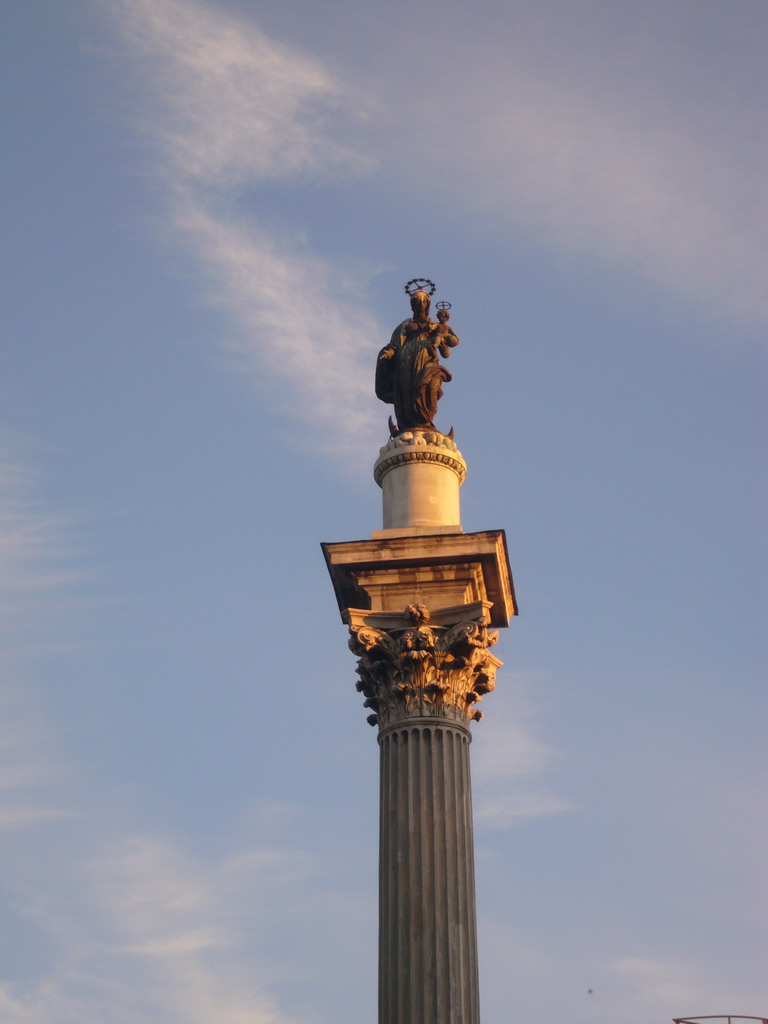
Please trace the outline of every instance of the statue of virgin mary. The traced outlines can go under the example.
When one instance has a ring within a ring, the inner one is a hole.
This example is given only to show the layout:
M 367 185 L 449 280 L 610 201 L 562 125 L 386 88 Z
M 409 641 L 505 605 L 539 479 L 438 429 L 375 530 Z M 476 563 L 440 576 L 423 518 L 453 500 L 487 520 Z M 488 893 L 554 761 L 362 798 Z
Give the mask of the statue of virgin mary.
M 452 374 L 438 361 L 438 349 L 445 356 L 449 356 L 449 348 L 458 344 L 458 338 L 445 324 L 446 315 L 439 324 L 429 318 L 430 296 L 422 287 L 410 293 L 412 317 L 402 322 L 394 331 L 389 343 L 380 351 L 377 361 L 375 386 L 377 398 L 394 406 L 398 432 L 417 427 L 435 429 L 434 424 L 438 401 L 443 396 L 442 383 L 451 380 Z

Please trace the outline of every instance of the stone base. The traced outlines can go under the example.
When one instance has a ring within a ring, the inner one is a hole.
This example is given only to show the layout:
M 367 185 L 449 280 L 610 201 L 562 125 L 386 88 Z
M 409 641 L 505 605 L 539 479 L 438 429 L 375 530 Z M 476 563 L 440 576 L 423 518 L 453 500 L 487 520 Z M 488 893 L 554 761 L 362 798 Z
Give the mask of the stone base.
M 466 463 L 452 439 L 434 430 L 416 428 L 404 432 L 391 439 L 381 450 L 374 467 L 374 477 L 382 489 L 384 531 L 395 530 L 441 532 L 448 528 L 451 532 L 460 533 L 459 488 L 466 475 Z

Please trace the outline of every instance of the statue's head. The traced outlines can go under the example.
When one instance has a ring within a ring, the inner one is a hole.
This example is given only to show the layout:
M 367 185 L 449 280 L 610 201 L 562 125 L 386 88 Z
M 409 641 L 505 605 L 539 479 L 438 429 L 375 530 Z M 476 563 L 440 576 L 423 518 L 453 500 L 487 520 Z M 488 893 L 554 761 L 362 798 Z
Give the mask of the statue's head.
M 429 294 L 424 290 L 420 288 L 410 294 L 410 304 L 415 319 L 422 319 L 428 316 L 431 302 Z
M 451 303 L 447 301 L 443 300 L 437 303 L 437 311 L 438 309 L 437 317 L 440 324 L 444 325 L 449 319 L 449 311 L 451 308 Z
M 407 282 L 405 286 L 405 291 L 409 295 L 411 308 L 415 319 L 420 320 L 428 319 L 431 301 L 431 295 L 434 294 L 436 288 L 435 283 L 425 278 L 414 278 Z

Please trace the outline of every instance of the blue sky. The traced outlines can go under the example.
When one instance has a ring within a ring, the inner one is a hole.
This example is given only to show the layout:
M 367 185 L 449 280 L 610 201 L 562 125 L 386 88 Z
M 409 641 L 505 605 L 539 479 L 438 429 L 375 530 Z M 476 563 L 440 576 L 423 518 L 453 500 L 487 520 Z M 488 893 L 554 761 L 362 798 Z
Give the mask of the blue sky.
M 521 614 L 499 643 L 505 664 L 472 744 L 483 1024 L 522 1019 L 641 1024 L 695 1014 L 768 1012 L 765 972 L 765 437 L 767 8 L 763 0 L 609 0 L 387 3 L 220 0 L 33 0 L 5 13 L 3 34 L 3 344 L 0 398 L 1 850 L 0 1018 L 12 1024 L 352 1024 L 376 1019 L 377 754 L 318 543 L 363 538 L 380 526 L 380 495 L 370 473 L 389 415 L 372 393 L 374 356 L 408 310 L 401 286 L 414 275 L 434 278 L 461 340 L 438 416 L 470 464 L 461 502 L 465 530 L 506 529 Z

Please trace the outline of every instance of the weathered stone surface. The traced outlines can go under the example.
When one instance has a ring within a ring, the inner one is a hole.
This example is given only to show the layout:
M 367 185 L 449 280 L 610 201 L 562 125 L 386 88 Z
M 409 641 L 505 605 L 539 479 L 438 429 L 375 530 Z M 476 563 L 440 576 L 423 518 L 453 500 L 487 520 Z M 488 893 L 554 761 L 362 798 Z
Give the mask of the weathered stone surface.
M 423 535 L 381 538 L 322 545 L 343 620 L 350 625 L 364 622 L 377 627 L 382 625 L 379 613 L 393 614 L 412 604 L 424 603 L 429 607 L 433 622 L 447 625 L 482 617 L 476 606 L 483 602 L 487 616 L 486 625 L 505 627 L 517 612 L 514 590 L 503 531 L 487 531 L 482 533 Z M 404 628 L 409 624 L 407 620 L 401 620 Z

